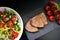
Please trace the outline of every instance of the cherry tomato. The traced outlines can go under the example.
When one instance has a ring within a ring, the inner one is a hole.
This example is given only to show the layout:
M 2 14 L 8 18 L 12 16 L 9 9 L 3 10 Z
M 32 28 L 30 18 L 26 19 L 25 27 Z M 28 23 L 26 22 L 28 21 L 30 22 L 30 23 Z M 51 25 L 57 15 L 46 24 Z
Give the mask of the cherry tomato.
M 60 20 L 58 20 L 58 24 L 60 24 Z
M 12 28 L 13 26 L 13 25 L 12 21 L 9 21 L 6 23 L 9 28 Z
M 53 5 L 52 8 L 54 10 L 58 9 L 56 7 L 56 6 Z
M 54 5 L 54 1 L 50 1 L 49 5 L 50 3 L 50 5 Z
M 60 19 L 60 14 L 57 14 L 57 18 Z
M 12 37 L 11 40 L 14 40 L 16 38 Z
M 45 10 L 50 10 L 50 7 L 47 5 L 45 8 Z
M 12 22 L 15 22 L 16 21 L 16 17 L 14 16 L 11 17 Z
M 57 15 L 59 13 L 58 10 L 54 10 L 54 14 Z
M 4 26 L 4 25 L 1 21 L 0 23 L 0 27 L 3 28 Z
M 49 16 L 53 15 L 51 13 L 51 11 L 47 11 L 47 15 Z
M 15 33 L 13 34 L 15 38 L 18 37 L 18 33 L 17 32 L 13 32 Z
M 54 21 L 54 16 L 50 16 L 49 19 L 51 22 Z

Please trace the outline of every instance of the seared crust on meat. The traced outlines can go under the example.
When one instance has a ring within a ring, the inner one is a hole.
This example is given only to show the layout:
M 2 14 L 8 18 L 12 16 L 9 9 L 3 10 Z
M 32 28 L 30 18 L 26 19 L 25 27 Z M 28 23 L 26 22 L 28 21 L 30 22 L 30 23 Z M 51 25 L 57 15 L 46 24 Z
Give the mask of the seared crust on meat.
M 37 32 L 38 30 L 38 28 L 43 28 L 45 24 L 46 26 L 48 24 L 47 19 L 44 13 L 43 12 L 37 15 L 32 18 L 26 23 L 25 28 L 28 32 Z
M 30 21 L 30 19 L 25 26 L 25 29 L 30 32 L 37 32 L 38 30 L 38 28 L 31 26 Z
M 41 18 L 40 17 L 41 14 L 39 14 L 37 15 L 31 19 L 31 24 L 32 26 L 40 28 L 45 26 L 44 25 L 44 24 Z
M 47 25 L 48 24 L 47 19 L 44 13 L 42 12 L 40 15 L 41 18 L 44 24 Z

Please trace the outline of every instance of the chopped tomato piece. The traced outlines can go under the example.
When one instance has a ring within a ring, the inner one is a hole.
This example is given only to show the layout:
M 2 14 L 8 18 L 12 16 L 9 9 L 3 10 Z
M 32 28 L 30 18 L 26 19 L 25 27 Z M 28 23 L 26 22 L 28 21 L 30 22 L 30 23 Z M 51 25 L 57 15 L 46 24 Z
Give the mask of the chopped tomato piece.
M 14 36 L 15 38 L 18 37 L 18 33 L 16 32 L 14 32 Z
M 0 27 L 3 28 L 4 26 L 4 25 L 1 21 L 0 23 Z
M 15 22 L 16 21 L 16 17 L 14 16 L 11 17 L 12 22 Z
M 4 17 L 3 20 L 5 22 L 7 22 L 7 17 Z
M 14 31 L 12 30 L 11 29 L 9 33 L 11 34 L 14 34 Z
M 9 33 L 13 35 L 14 38 L 18 37 L 18 33 L 12 30 L 11 29 Z
M 0 10 L 0 18 L 3 14 Z
M 9 28 L 12 28 L 13 26 L 13 25 L 12 21 L 9 21 L 6 23 Z
M 16 38 L 12 37 L 11 40 L 14 40 Z

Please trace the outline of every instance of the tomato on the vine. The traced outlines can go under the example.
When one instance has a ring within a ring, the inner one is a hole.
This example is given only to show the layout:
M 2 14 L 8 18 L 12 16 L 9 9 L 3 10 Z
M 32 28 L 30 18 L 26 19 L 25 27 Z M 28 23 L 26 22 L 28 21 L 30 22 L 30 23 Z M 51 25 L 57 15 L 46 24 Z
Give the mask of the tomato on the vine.
M 48 17 L 49 16 L 53 15 L 52 14 L 50 10 L 48 11 L 47 12 Z
M 46 5 L 48 6 L 45 6 L 45 10 L 47 11 L 50 10 L 50 6 Z
M 54 16 L 50 16 L 49 19 L 51 22 L 54 21 Z
M 58 10 L 54 10 L 54 14 L 56 15 L 60 12 Z
M 59 20 L 60 18 L 60 14 L 58 14 L 56 15 Z
M 50 5 L 54 5 L 54 1 L 50 1 L 49 3 Z
M 60 20 L 56 21 L 59 23 L 57 24 L 60 24 Z
M 52 8 L 52 10 L 56 10 L 57 9 L 56 6 L 53 5 Z

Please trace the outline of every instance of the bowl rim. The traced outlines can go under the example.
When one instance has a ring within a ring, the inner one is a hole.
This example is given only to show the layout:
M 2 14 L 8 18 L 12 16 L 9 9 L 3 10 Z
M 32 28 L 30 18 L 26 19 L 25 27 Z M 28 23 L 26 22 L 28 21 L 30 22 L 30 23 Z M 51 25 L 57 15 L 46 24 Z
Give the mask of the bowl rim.
M 16 15 L 17 14 L 19 16 L 21 23 L 21 29 L 20 36 L 18 36 L 15 40 L 19 40 L 21 37 L 23 33 L 23 21 L 21 17 L 17 11 L 9 7 L 0 7 L 0 8 L 4 8 L 9 9 L 14 11 Z M 18 38 L 19 39 L 17 39 L 17 38 Z

